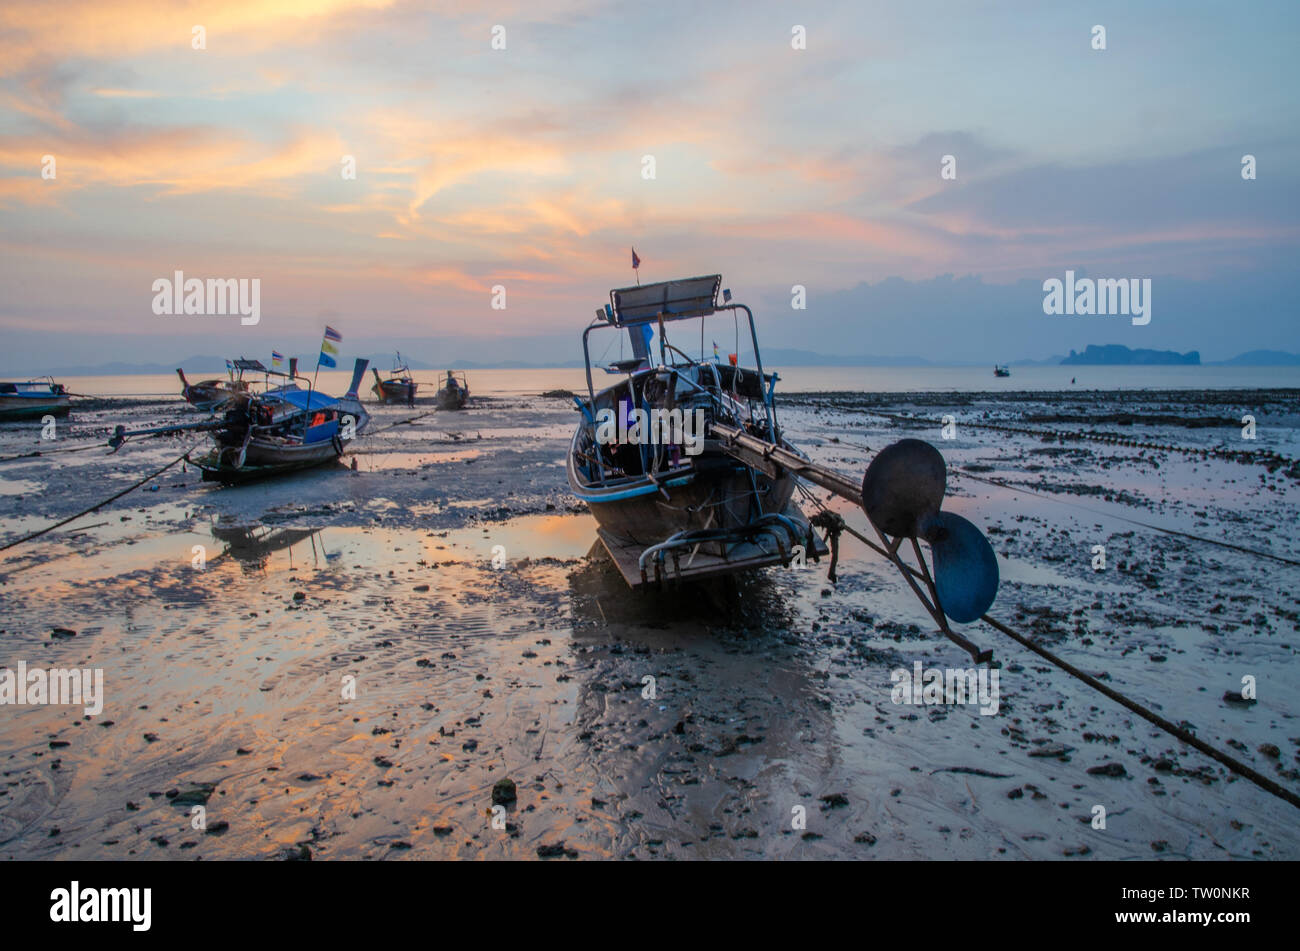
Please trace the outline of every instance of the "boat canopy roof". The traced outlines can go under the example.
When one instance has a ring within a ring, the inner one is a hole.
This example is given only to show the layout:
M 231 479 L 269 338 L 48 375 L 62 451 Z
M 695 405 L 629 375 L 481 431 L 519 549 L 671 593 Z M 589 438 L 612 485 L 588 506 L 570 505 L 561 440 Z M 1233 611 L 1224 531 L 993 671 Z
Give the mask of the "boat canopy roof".
M 265 401 L 279 400 L 289 404 L 304 412 L 335 407 L 338 403 L 337 399 L 315 390 L 303 390 L 296 387 L 290 388 L 286 387 L 269 391 L 260 398 Z
M 234 367 L 242 371 L 252 371 L 264 373 L 268 372 L 266 367 L 258 360 L 254 359 L 247 359 L 242 357 L 233 361 Z
M 615 326 L 622 327 L 654 321 L 662 314 L 666 319 L 706 316 L 717 309 L 717 297 L 721 283 L 721 275 L 709 275 L 616 289 L 610 291 L 611 309 L 605 318 Z
M 22 382 L 0 382 L 0 393 L 22 396 L 38 396 L 49 395 L 55 392 L 56 385 L 52 381 L 42 380 L 33 380 Z

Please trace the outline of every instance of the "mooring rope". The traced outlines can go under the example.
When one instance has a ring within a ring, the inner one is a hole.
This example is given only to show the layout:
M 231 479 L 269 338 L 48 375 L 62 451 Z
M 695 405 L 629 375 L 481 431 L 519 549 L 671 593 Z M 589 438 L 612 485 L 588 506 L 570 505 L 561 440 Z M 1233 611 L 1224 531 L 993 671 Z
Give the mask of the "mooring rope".
M 1270 450 L 1233 450 L 1214 447 L 1196 448 L 1144 442 L 1115 435 L 1091 432 L 1077 432 L 1058 430 L 1043 430 L 999 424 L 961 420 L 960 425 L 973 428 L 1012 433 L 1037 437 L 1053 437 L 1062 441 L 1071 440 L 1087 440 L 1133 448 L 1157 450 L 1192 455 L 1209 456 L 1245 464 L 1273 465 L 1290 468 L 1297 466 L 1300 462 Z M 868 414 L 912 425 L 943 426 L 943 421 L 929 418 L 888 413 L 876 410 L 862 410 Z
M 996 480 L 975 476 L 959 470 L 955 473 L 960 477 L 1022 493 L 1079 509 L 1103 517 L 1112 518 L 1165 534 L 1181 537 L 1280 562 L 1289 565 L 1300 567 L 1300 560 L 1293 559 L 1261 550 L 1156 525 L 1121 515 L 1109 513 L 1073 502 L 1040 493 L 1027 488 L 1016 486 Z
M 1090 507 L 1080 503 L 1035 491 L 1029 488 L 979 476 L 954 468 L 953 473 L 959 477 L 1002 488 L 1084 511 L 1102 517 L 1118 520 L 1164 534 L 1188 539 L 1300 567 L 1300 561 L 1273 553 L 1157 525 L 1122 515 Z M 870 448 L 850 442 L 838 441 L 832 445 L 843 446 L 863 452 L 871 452 Z
M 183 460 L 194 447 L 193 445 L 175 459 L 155 472 L 99 503 L 76 514 L 28 535 L 4 544 L 0 546 L 0 552 L 41 536 L 105 506 L 157 477 Z
M 1203 753 L 1277 797 L 1300 809 L 1300 796 L 1265 776 L 1239 760 L 1199 739 L 1185 729 L 1160 716 L 1149 708 L 1111 688 L 987 614 L 980 619 L 1051 663 L 1178 739 Z M 890 553 L 876 543 L 844 522 L 841 518 L 835 527 L 847 532 L 879 554 L 888 558 Z M 832 511 L 801 484 L 800 489 L 804 496 L 821 510 Z M 910 565 L 902 564 L 902 568 L 915 578 L 923 580 L 924 576 Z
M 363 437 L 369 437 L 396 427 L 402 425 L 408 425 L 417 420 L 433 415 L 435 411 L 428 411 L 418 415 L 397 421 L 387 426 L 360 434 Z
M 43 456 L 56 453 L 65 452 L 77 452 L 100 448 L 104 448 L 104 443 L 96 443 L 90 445 L 74 447 L 69 447 L 40 450 L 36 450 L 18 455 L 6 457 L 0 457 L 0 463 L 2 463 Z

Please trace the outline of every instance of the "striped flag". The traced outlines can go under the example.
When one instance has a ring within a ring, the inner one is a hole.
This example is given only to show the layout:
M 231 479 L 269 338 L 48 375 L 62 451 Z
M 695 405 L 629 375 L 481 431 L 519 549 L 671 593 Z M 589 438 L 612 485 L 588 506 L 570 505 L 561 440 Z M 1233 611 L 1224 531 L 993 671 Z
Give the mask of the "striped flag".
M 641 262 L 633 246 L 632 251 L 632 265 L 634 268 L 634 270 L 639 268 Z
M 282 354 L 277 351 L 272 351 L 272 368 L 278 370 L 282 368 L 284 358 Z
M 318 362 L 318 370 L 321 366 L 336 368 L 337 364 L 334 358 L 339 352 L 332 341 L 339 342 L 343 339 L 340 333 L 327 325 L 325 330 Z

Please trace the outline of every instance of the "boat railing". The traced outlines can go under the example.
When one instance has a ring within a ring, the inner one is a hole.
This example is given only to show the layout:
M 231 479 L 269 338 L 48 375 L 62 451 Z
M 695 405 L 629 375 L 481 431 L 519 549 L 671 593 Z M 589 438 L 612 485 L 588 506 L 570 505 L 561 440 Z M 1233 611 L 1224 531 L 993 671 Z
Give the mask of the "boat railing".
M 625 329 L 629 326 L 654 321 L 658 324 L 661 360 L 661 366 L 667 367 L 667 343 L 664 329 L 666 323 L 689 319 L 699 319 L 725 311 L 744 312 L 747 318 L 762 395 L 767 434 L 770 441 L 776 442 L 777 424 L 774 402 L 775 373 L 769 381 L 764 372 L 753 313 L 747 305 L 736 302 L 684 314 L 666 313 L 661 311 L 652 316 L 643 316 L 633 321 L 620 320 L 617 311 L 608 310 L 606 317 L 593 321 L 584 329 L 583 336 L 584 364 L 590 405 L 595 406 L 595 391 L 590 354 L 590 333 L 597 328 Z M 703 365 L 705 361 L 699 361 L 697 365 Z M 765 381 L 769 384 L 764 388 Z

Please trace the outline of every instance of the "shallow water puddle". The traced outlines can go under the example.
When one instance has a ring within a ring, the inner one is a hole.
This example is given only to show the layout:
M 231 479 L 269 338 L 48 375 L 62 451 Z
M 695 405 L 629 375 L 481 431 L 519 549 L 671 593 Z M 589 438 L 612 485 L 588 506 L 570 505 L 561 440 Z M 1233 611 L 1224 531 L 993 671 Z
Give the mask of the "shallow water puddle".
M 378 471 L 408 469 L 422 469 L 437 465 L 456 463 L 465 463 L 481 457 L 484 452 L 480 449 L 471 449 L 443 452 L 415 452 L 404 449 L 383 450 L 378 448 L 350 453 L 344 459 L 356 457 L 359 471 Z

